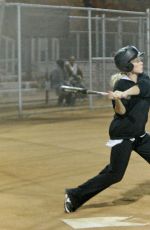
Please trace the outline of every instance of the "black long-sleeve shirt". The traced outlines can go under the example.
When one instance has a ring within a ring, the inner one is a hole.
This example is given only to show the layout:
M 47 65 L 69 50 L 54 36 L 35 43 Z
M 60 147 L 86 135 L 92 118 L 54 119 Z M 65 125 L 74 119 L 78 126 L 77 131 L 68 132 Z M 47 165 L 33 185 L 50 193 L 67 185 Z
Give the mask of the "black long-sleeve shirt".
M 150 103 L 150 78 L 144 74 L 140 74 L 138 77 L 137 83 L 134 82 L 129 79 L 125 79 L 123 78 L 118 81 L 115 85 L 114 90 L 124 91 L 134 86 L 134 85 L 138 85 L 138 86 L 140 90 L 140 94 L 136 96 L 130 96 L 129 99 L 121 99 L 122 102 L 126 109 L 126 113 L 123 115 L 115 114 L 113 119 L 110 125 L 109 132 L 110 138 L 113 139 L 128 139 L 140 136 L 144 134 L 145 132 L 145 127 L 148 119 L 148 115 Z M 115 101 L 113 101 L 113 106 L 115 106 Z

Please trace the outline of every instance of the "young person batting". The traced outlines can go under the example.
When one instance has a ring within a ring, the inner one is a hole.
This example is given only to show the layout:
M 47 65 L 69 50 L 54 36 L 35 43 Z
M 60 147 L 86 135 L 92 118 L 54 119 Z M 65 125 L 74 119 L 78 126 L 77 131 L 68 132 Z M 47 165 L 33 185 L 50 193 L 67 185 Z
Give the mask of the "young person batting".
M 75 211 L 87 201 L 113 184 L 121 181 L 125 173 L 131 154 L 133 150 L 139 154 L 144 160 L 150 163 L 150 135 L 144 130 L 147 122 L 150 103 L 150 79 L 143 71 L 143 54 L 135 46 L 127 46 L 118 50 L 115 55 L 114 60 L 115 63 L 120 72 L 113 76 L 112 80 L 114 87 L 113 92 L 109 92 L 109 97 L 112 101 L 115 114 L 109 128 L 110 141 L 106 144 L 111 147 L 110 161 L 108 165 L 94 177 L 82 184 L 74 188 L 66 189 L 65 194 L 64 209 L 67 214 Z

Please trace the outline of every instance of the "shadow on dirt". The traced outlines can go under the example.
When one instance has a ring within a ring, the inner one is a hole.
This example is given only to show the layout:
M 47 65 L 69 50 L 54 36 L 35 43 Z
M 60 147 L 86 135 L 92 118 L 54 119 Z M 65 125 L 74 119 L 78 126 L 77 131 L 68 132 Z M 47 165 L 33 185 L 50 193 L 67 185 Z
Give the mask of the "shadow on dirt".
M 105 202 L 98 204 L 94 204 L 86 205 L 83 207 L 82 207 L 83 209 L 90 208 L 95 208 L 106 207 L 120 205 L 127 205 L 135 202 L 139 200 L 146 195 L 150 195 L 150 180 L 144 182 L 140 184 L 139 184 L 135 187 L 134 188 L 129 190 L 124 193 L 121 194 L 121 198 L 113 200 L 114 201 L 109 202 Z

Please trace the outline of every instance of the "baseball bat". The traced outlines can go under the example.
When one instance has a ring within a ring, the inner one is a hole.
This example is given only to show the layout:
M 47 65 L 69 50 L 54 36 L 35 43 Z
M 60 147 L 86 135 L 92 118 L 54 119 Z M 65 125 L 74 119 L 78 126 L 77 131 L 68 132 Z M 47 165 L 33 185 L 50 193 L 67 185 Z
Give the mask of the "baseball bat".
M 109 94 L 106 92 L 97 91 L 85 89 L 86 88 L 76 87 L 63 85 L 60 87 L 63 91 L 68 92 L 80 93 L 87 94 L 92 94 L 101 95 L 105 96 Z

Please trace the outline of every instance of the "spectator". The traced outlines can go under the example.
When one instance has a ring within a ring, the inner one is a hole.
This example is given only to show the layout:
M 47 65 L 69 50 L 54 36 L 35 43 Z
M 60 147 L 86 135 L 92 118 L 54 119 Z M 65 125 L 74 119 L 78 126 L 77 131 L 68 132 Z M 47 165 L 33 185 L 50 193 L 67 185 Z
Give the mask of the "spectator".
M 74 86 L 83 87 L 82 80 L 83 82 L 83 74 L 80 68 L 77 64 L 74 56 L 71 56 L 67 62 L 65 64 L 66 71 L 68 76 L 69 82 Z
M 49 78 L 46 74 L 45 81 L 45 103 L 48 104 L 49 102 L 49 98 L 50 84 L 51 86 Z
M 64 68 L 64 61 L 60 59 L 56 61 L 57 67 L 50 73 L 50 77 L 51 87 L 53 89 L 55 89 L 56 93 L 58 96 L 58 105 L 63 105 L 64 100 L 66 95 L 64 93 L 60 88 L 60 86 L 64 84 L 66 80 L 67 76 Z
M 83 83 L 83 75 L 82 71 L 76 62 L 75 57 L 73 56 L 71 56 L 67 62 L 66 60 L 65 67 L 66 71 L 69 85 L 76 87 L 80 87 L 84 88 Z M 75 102 L 77 97 L 81 97 L 81 95 L 74 93 L 71 93 L 67 95 L 66 98 L 67 105 L 75 105 Z

